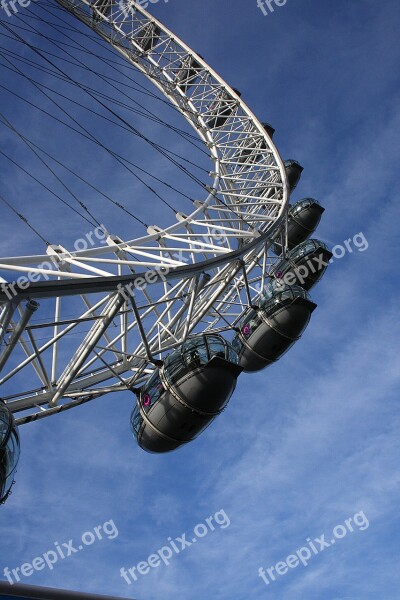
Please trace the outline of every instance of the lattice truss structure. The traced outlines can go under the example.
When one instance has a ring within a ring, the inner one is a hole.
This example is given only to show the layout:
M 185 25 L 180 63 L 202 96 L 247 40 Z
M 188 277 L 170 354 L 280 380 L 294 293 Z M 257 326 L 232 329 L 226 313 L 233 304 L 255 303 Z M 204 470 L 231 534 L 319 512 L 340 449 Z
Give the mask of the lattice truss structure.
M 204 200 L 195 202 L 191 215 L 177 214 L 175 223 L 167 228 L 150 227 L 143 237 L 127 242 L 110 233 L 105 246 L 70 252 L 62 246 L 49 246 L 45 255 L 0 259 L 2 282 L 15 282 L 22 274 L 36 280 L 27 288 L 2 286 L 0 298 L 2 303 L 1 324 L 2 353 L 0 357 L 2 396 L 21 424 L 56 413 L 108 393 L 140 387 L 168 352 L 196 333 L 207 331 L 232 333 L 245 309 L 254 302 L 273 272 L 274 265 L 280 258 L 268 251 L 277 235 L 284 237 L 288 197 L 288 187 L 284 164 L 264 127 L 235 92 L 196 54 L 170 31 L 136 3 L 111 4 L 105 0 L 92 4 L 85 0 L 57 0 L 61 5 L 102 37 L 149 78 L 186 118 L 209 149 L 212 169 Z

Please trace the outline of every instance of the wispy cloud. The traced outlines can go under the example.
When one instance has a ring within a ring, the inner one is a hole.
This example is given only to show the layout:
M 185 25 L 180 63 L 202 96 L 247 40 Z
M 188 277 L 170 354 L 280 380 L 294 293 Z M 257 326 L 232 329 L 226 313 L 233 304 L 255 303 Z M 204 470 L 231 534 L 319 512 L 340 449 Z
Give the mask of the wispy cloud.
M 189 6 L 182 0 L 156 4 L 154 9 L 231 82 L 242 88 L 243 96 L 259 116 L 277 126 L 276 141 L 284 156 L 297 158 L 307 167 L 295 197 L 315 196 L 328 208 L 316 236 L 336 244 L 360 231 L 367 235 L 369 250 L 337 260 L 312 294 L 319 306 L 304 337 L 280 362 L 259 375 L 242 375 L 229 407 L 199 439 L 174 454 L 163 456 L 147 455 L 138 449 L 128 427 L 134 397 L 128 393 L 105 398 L 61 415 L 23 427 L 21 462 L 13 495 L 1 510 L 0 575 L 4 566 L 15 567 L 50 549 L 53 543 L 75 538 L 108 519 L 114 519 L 120 534 L 115 540 L 88 548 L 50 571 L 38 572 L 24 582 L 154 600 L 177 597 L 220 600 L 277 597 L 283 600 L 315 599 L 344 600 L 397 599 L 400 581 L 396 570 L 399 480 L 398 349 L 397 264 L 399 220 L 397 170 L 399 116 L 395 83 L 399 53 L 395 24 L 398 7 L 393 1 L 379 6 L 372 0 L 360 3 L 291 2 L 266 23 L 255 6 L 234 0 L 227 6 L 209 0 Z M 354 533 L 314 559 L 307 568 L 297 568 L 267 588 L 258 575 L 258 567 L 269 568 L 304 544 L 306 539 L 327 532 L 361 509 L 371 522 L 367 531 Z M 179 536 L 222 508 L 229 515 L 231 526 L 205 538 L 173 560 L 128 587 L 118 570 L 139 563 L 171 537 Z M 4 165 L 1 176 L 2 188 L 50 234 L 52 243 L 76 236 L 75 220 L 62 220 L 62 213 L 28 181 Z M 151 224 L 165 220 L 171 215 L 143 198 L 140 187 L 106 159 L 94 165 L 89 175 L 114 196 L 141 210 Z M 41 251 L 31 234 L 15 229 L 15 222 L 4 211 L 0 225 L 0 247 L 3 255 Z M 40 142 L 49 136 L 42 120 L 3 95 L 5 109 Z M 132 140 L 108 130 L 112 144 L 124 143 L 126 152 L 162 176 L 172 174 L 169 165 L 159 163 Z M 77 169 L 91 154 L 73 151 L 70 137 L 64 147 L 55 134 L 52 144 Z M 134 226 L 102 204 L 102 214 L 115 225 L 114 232 L 133 232 Z M 152 124 L 147 132 L 167 144 L 172 140 Z M 3 130 L 0 140 L 9 150 L 23 156 Z M 174 148 L 182 152 L 182 142 L 175 139 Z

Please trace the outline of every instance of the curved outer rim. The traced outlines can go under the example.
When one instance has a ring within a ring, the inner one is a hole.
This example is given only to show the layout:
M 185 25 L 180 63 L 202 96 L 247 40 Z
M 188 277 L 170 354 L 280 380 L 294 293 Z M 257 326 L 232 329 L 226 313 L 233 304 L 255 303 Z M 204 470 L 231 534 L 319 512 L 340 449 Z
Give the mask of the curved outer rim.
M 242 249 L 225 254 L 209 260 L 191 264 L 192 272 L 201 272 L 211 267 L 222 266 L 244 256 L 250 251 L 270 238 L 273 232 L 279 228 L 287 210 L 289 194 L 289 188 L 284 163 L 275 145 L 257 117 L 228 84 L 197 54 L 162 23 L 132 0 L 129 1 L 138 13 L 143 15 L 151 22 L 157 25 L 190 55 L 231 95 L 235 97 L 237 103 L 250 119 L 263 137 L 271 150 L 280 172 L 283 196 L 279 213 L 266 231 L 260 232 L 260 237 Z M 181 109 L 181 113 L 210 149 L 210 158 L 214 163 L 215 175 L 211 190 L 205 201 L 190 214 L 162 230 L 162 235 L 175 233 L 199 217 L 204 216 L 204 212 L 214 199 L 218 191 L 221 177 L 220 158 L 217 151 L 218 146 L 213 139 L 212 130 L 200 116 L 202 133 Z M 117 250 L 122 250 L 130 245 L 143 245 L 160 239 L 160 232 L 155 232 L 114 246 L 110 245 L 69 252 L 75 258 L 96 257 Z M 79 0 L 75 3 L 68 0 L 55 0 L 63 7 L 87 25 L 106 41 L 110 43 L 110 37 L 98 26 L 94 26 L 93 21 L 78 6 L 82 5 L 92 8 L 91 3 L 86 0 Z M 41 282 L 30 286 L 28 295 L 19 289 L 17 296 L 22 299 L 26 297 L 40 297 L 44 294 L 49 297 L 60 295 L 55 290 L 53 295 L 50 290 L 55 282 Z M 139 61 L 135 62 L 121 46 L 112 45 L 132 63 L 179 109 L 181 108 L 172 95 L 166 94 L 166 89 L 155 78 L 150 76 Z M 28 265 L 48 260 L 48 254 L 31 256 L 9 257 L 0 260 L 3 265 Z M 94 281 L 102 284 L 102 291 L 112 291 L 117 285 L 107 285 L 106 278 L 96 277 L 86 277 L 87 282 Z M 186 269 L 171 268 L 167 277 L 173 279 L 185 274 Z M 76 294 L 81 280 L 74 286 L 74 281 L 67 280 L 71 285 L 71 294 Z M 5 292 L 0 291 L 0 301 L 8 300 Z M 110 20 L 98 13 L 105 23 Z M 151 62 L 151 56 L 146 56 L 146 61 Z M 182 99 L 187 98 L 181 89 Z M 117 281 L 116 277 L 109 277 L 110 280 Z M 136 279 L 127 277 L 128 282 Z M 55 287 L 59 288 L 60 280 Z M 191 108 L 195 110 L 193 106 L 189 101 Z M 136 278 L 144 275 L 140 273 Z
M 148 19 L 159 27 L 166 33 L 200 64 L 232 95 L 236 97 L 238 103 L 251 119 L 265 139 L 273 152 L 276 161 L 280 168 L 280 173 L 283 185 L 283 200 L 281 210 L 276 222 L 272 225 L 275 230 L 278 220 L 282 220 L 288 201 L 288 192 L 289 188 L 284 163 L 276 147 L 271 139 L 256 116 L 229 85 L 196 53 L 183 41 L 161 22 L 135 2 L 132 0 L 129 2 L 136 8 L 137 12 L 145 15 Z M 220 160 L 218 154 L 214 150 L 214 157 L 211 153 L 211 159 L 215 161 L 216 167 L 216 176 L 212 187 L 214 191 L 210 193 L 204 203 L 207 206 L 213 200 L 215 192 L 220 180 Z M 189 224 L 194 219 L 203 212 L 204 206 L 197 209 L 189 216 L 178 223 L 172 225 L 163 231 L 171 233 L 185 224 Z M 204 136 L 205 141 L 210 143 L 215 149 L 215 143 L 211 134 L 212 129 L 207 127 L 207 124 L 203 120 L 202 125 L 207 132 Z M 149 77 L 145 70 L 139 63 L 135 63 L 136 65 L 165 96 L 165 88 L 157 82 L 157 80 Z M 135 240 L 136 244 L 149 242 L 157 240 L 158 235 L 150 235 Z M 77 16 L 75 11 L 71 10 L 71 3 L 67 0 L 55 0 L 60 4 Z M 110 41 L 107 36 L 103 34 L 101 30 L 96 29 L 96 33 L 100 34 L 106 41 Z M 86 0 L 80 2 L 90 6 L 91 3 Z M 179 107 L 171 96 L 167 98 Z M 97 248 L 96 250 L 104 250 L 104 248 Z M 191 121 L 187 119 L 189 123 L 193 125 Z M 195 128 L 198 134 L 200 132 Z M 186 95 L 182 92 L 183 97 Z
M 212 268 L 231 266 L 228 272 L 233 278 L 238 271 L 238 262 L 244 265 L 253 263 L 254 259 L 266 253 L 267 246 L 273 241 L 271 237 L 281 225 L 286 213 L 288 204 L 289 188 L 284 164 L 276 148 L 261 123 L 230 86 L 201 58 L 159 21 L 142 8 L 137 3 L 130 0 L 131 5 L 137 13 L 156 25 L 191 57 L 203 67 L 205 73 L 213 78 L 235 101 L 256 131 L 250 130 L 250 134 L 256 134 L 265 140 L 266 148 L 273 158 L 274 164 L 264 166 L 266 172 L 279 171 L 280 180 L 268 183 L 272 190 L 274 182 L 281 190 L 281 196 L 277 199 L 268 199 L 279 208 L 273 216 L 266 217 L 261 226 L 251 240 L 238 249 L 217 255 L 211 258 L 187 265 L 169 268 L 165 276 L 166 280 L 180 279 L 202 273 Z M 93 248 L 83 251 L 70 252 L 74 258 L 95 257 L 118 250 L 122 250 L 131 244 L 137 245 L 157 241 L 163 236 L 183 229 L 200 216 L 207 222 L 206 210 L 215 199 L 224 173 L 221 169 L 221 158 L 218 153 L 218 145 L 201 114 L 197 112 L 197 119 L 200 124 L 197 128 L 171 93 L 166 93 L 166 88 L 150 74 L 139 60 L 141 57 L 151 65 L 151 53 L 146 57 L 138 45 L 136 49 L 136 61 L 132 60 L 134 56 L 125 50 L 114 43 L 111 44 L 133 63 L 179 108 L 181 113 L 207 144 L 215 168 L 213 184 L 206 200 L 188 216 L 177 215 L 178 221 L 160 232 L 152 228 L 150 233 L 130 242 Z M 40 282 L 32 285 L 26 290 L 15 288 L 17 293 L 14 299 L 18 301 L 24 298 L 48 298 L 84 294 L 90 292 L 115 292 L 120 285 L 125 286 L 144 276 L 142 272 L 133 275 L 101 277 L 84 276 L 85 278 Z M 100 28 L 108 24 L 111 28 L 109 20 L 100 13 L 100 24 L 94 25 L 90 12 L 93 7 L 87 0 L 55 0 L 61 5 L 91 28 L 108 42 L 113 40 Z M 19 257 L 3 259 L 3 265 L 28 265 L 48 259 L 48 254 L 41 256 Z M 229 195 L 243 197 L 239 193 L 240 189 L 229 188 Z M 21 399 L 21 404 L 14 402 L 16 410 L 22 410 L 27 406 Z M 182 99 L 194 108 L 189 99 L 179 87 Z M 2 286 L 0 301 L 6 301 L 7 297 Z M 71 406 L 86 402 L 87 398 L 76 401 L 72 400 Z M 153 67 L 161 69 L 153 60 Z M 173 86 L 171 77 L 168 85 Z M 206 305 L 207 311 L 213 305 Z M 69 407 L 63 406 L 60 410 Z M 54 271 L 56 277 L 58 272 Z

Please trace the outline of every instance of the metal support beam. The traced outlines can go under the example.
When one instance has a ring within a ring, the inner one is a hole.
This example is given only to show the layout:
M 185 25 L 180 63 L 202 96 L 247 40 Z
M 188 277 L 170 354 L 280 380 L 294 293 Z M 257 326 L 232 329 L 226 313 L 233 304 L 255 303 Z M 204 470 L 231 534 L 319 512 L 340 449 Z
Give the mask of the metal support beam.
M 39 304 L 35 301 L 31 300 L 26 304 L 25 310 L 20 319 L 6 347 L 0 357 L 0 372 L 1 372 L 13 350 L 21 337 L 21 336 L 34 312 L 39 308 Z
M 0 345 L 1 345 L 7 332 L 7 330 L 11 322 L 13 316 L 18 305 L 18 302 L 10 301 L 5 305 L 1 315 L 0 324 Z
M 67 389 L 70 383 L 77 374 L 96 345 L 104 334 L 114 318 L 126 300 L 121 294 L 117 294 L 110 302 L 104 313 L 104 319 L 96 323 L 89 334 L 85 338 L 61 376 L 57 391 L 53 398 L 49 403 L 49 407 L 55 407 Z
M 129 297 L 135 317 L 138 327 L 140 335 L 147 357 L 149 361 L 156 366 L 159 366 L 163 363 L 153 357 L 149 346 L 140 315 L 135 301 L 133 292 L 126 291 Z

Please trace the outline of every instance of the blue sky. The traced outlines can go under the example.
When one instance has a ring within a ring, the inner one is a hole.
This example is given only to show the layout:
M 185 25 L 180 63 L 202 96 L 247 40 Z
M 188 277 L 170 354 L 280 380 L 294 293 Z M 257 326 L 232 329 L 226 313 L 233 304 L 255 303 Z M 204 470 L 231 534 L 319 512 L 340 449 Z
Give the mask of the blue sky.
M 84 533 L 112 518 L 118 529 L 118 537 L 96 543 L 55 566 L 23 579 L 27 583 L 154 600 L 174 598 L 232 600 L 278 597 L 282 600 L 354 600 L 397 599 L 400 580 L 397 567 L 399 525 L 398 508 L 399 484 L 398 341 L 399 337 L 397 255 L 399 237 L 398 178 L 399 123 L 398 42 L 399 5 L 396 1 L 292 0 L 265 18 L 254 1 L 171 1 L 152 5 L 153 12 L 200 54 L 232 85 L 238 88 L 253 111 L 276 128 L 275 141 L 284 158 L 297 158 L 306 168 L 293 200 L 313 195 L 327 208 L 316 236 L 334 246 L 362 231 L 369 243 L 368 251 L 348 253 L 332 265 L 312 296 L 319 306 L 303 339 L 277 364 L 260 374 L 242 376 L 227 410 L 196 442 L 168 456 L 147 455 L 136 446 L 128 426 L 134 398 L 129 393 L 111 397 L 21 428 L 22 452 L 14 494 L 0 512 L 0 578 L 4 567 L 14 568 L 54 548 L 54 543 L 78 539 Z M 33 110 L 1 90 L 1 110 L 13 124 L 58 156 L 65 155 L 71 167 L 83 167 L 103 189 L 128 203 L 148 222 L 168 222 L 168 212 L 151 201 L 147 192 L 107 158 Z M 62 217 L 66 210 L 2 158 L 1 189 L 52 241 L 67 242 L 75 238 L 79 219 Z M 129 586 L 120 576 L 120 568 L 136 565 L 167 543 L 222 509 L 229 517 L 231 526 L 211 532 L 192 547 Z M 307 537 L 319 537 L 362 510 L 371 524 L 363 531 L 356 530 L 317 556 L 305 567 L 299 566 L 267 587 L 258 575 L 258 569 L 271 567 L 305 545 Z M 2 207 L 0 247 L 3 255 L 39 253 L 44 247 Z M 141 165 L 172 179 L 172 166 L 131 137 L 108 126 L 98 133 L 121 147 Z M 0 145 L 32 171 L 39 168 L 32 156 L 1 126 Z M 116 232 L 133 237 L 140 230 L 104 203 L 95 207 Z M 153 138 L 182 152 L 187 145 L 160 127 L 131 115 Z M 1 82 L 44 105 L 45 101 L 25 82 L 2 68 Z M 147 105 L 184 128 L 169 109 L 149 100 Z M 74 182 L 75 189 L 94 203 L 94 196 Z M 194 184 L 180 176 L 176 181 L 187 190 Z M 40 81 L 55 86 L 54 80 L 35 72 Z M 2 47 L 17 48 L 11 40 L 2 38 Z M 34 15 L 45 14 L 39 3 L 31 9 Z M 20 16 L 30 23 L 28 9 L 21 9 Z M 87 99 L 76 89 L 74 98 Z

